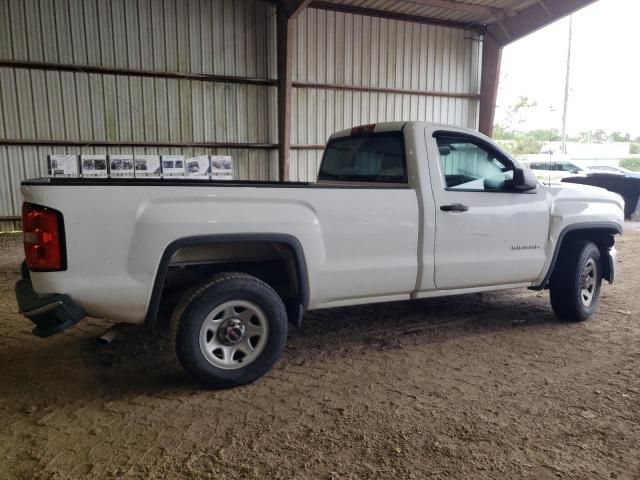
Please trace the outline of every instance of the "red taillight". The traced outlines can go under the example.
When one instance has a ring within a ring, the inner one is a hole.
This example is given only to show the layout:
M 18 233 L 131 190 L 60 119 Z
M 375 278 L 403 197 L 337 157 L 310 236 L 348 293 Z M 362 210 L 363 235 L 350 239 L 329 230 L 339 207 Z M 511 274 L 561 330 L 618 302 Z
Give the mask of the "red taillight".
M 45 207 L 24 202 L 22 210 L 22 217 L 24 245 L 27 267 L 33 271 L 48 271 L 65 270 L 66 264 L 64 249 L 62 215 L 58 211 Z
M 366 125 L 358 126 L 351 129 L 351 136 L 356 136 L 367 135 L 372 134 L 374 130 L 376 125 L 374 124 L 368 124 Z

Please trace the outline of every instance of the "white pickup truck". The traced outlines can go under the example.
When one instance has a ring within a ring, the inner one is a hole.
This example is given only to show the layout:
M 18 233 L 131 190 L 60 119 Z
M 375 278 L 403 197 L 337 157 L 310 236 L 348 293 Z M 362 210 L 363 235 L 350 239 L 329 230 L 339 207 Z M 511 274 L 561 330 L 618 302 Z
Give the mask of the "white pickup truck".
M 602 278 L 613 282 L 616 259 L 614 236 L 623 232 L 623 198 L 601 189 L 579 185 L 541 186 L 530 172 L 483 135 L 470 130 L 422 122 L 398 122 L 362 126 L 333 134 L 328 141 L 316 183 L 214 182 L 173 179 L 117 179 L 49 178 L 23 181 L 23 221 L 26 262 L 15 292 L 21 312 L 36 324 L 34 333 L 44 337 L 68 328 L 87 316 L 145 325 L 153 332 L 169 329 L 173 333 L 178 360 L 195 379 L 206 386 L 224 388 L 255 381 L 277 362 L 286 341 L 288 323 L 299 325 L 305 310 L 379 302 L 398 301 L 520 287 L 550 290 L 551 305 L 558 316 L 571 322 L 587 319 L 596 309 Z

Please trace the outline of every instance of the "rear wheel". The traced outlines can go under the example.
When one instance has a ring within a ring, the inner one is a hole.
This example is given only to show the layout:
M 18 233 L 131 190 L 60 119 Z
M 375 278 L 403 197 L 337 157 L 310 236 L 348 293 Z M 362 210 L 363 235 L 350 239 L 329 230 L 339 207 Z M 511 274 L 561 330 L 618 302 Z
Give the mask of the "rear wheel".
M 561 318 L 568 321 L 582 321 L 587 319 L 594 313 L 598 303 L 602 279 L 602 272 L 599 249 L 593 242 L 581 240 L 582 241 L 573 241 L 563 246 L 554 272 L 550 284 L 550 297 L 553 310 Z
M 264 375 L 278 360 L 283 350 L 287 334 L 287 315 L 282 300 L 270 286 L 253 276 L 239 273 L 228 273 L 219 275 L 188 292 L 176 308 L 172 322 L 178 359 L 187 372 L 201 384 L 214 388 L 227 388 L 250 383 Z

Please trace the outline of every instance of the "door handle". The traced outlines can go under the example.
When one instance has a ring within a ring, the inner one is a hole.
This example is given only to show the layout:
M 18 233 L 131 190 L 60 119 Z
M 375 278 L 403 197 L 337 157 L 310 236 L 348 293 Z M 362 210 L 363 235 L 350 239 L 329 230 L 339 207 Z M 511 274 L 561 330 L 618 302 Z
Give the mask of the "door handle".
M 453 204 L 452 204 L 440 206 L 440 210 L 442 211 L 449 212 L 465 212 L 469 210 L 469 207 L 465 205 L 459 203 L 455 203 Z

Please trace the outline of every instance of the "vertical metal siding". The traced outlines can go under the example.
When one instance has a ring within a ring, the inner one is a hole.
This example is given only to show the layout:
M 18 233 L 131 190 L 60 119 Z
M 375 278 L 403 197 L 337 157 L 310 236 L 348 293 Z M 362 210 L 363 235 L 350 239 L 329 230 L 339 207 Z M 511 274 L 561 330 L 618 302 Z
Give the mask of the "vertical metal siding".
M 235 76 L 254 76 L 258 78 L 275 78 L 275 68 L 272 64 L 275 59 L 275 8 L 270 1 L 242 0 L 0 0 L 0 58 L 7 60 L 25 60 L 122 68 L 216 74 Z
M 188 79 L 190 72 L 269 79 L 276 76 L 275 6 L 269 1 L 235 0 L 0 0 L 0 59 L 163 71 L 183 72 L 186 79 L 126 76 L 63 71 L 49 71 L 19 68 L 0 68 L 0 138 L 10 139 L 177 142 L 185 144 L 184 148 L 164 150 L 187 155 L 199 153 L 234 155 L 237 177 L 251 179 L 277 179 L 277 153 L 269 151 L 211 149 L 197 150 L 187 146 L 192 142 L 234 142 L 277 143 L 276 88 L 268 86 L 215 83 Z M 18 215 L 20 210 L 19 183 L 24 179 L 45 174 L 46 155 L 52 153 L 89 153 L 97 149 L 69 147 L 0 146 L 0 216 Z M 134 150 L 112 147 L 103 152 Z M 147 153 L 161 153 L 161 149 L 147 148 Z
M 134 153 L 155 154 L 182 154 L 186 156 L 205 155 L 231 155 L 234 159 L 234 174 L 235 178 L 252 179 L 277 179 L 277 151 L 240 149 L 202 148 L 114 147 L 74 147 L 58 146 L 54 147 L 46 146 L 7 146 L 0 145 L 0 204 L 2 208 L 0 216 L 20 215 L 21 201 L 19 183 L 25 179 L 45 176 L 47 171 L 46 160 L 48 154 L 65 154 L 119 153 L 130 154 Z
M 470 31 L 314 9 L 307 9 L 296 18 L 296 42 L 294 46 L 293 81 L 303 82 L 469 94 L 478 94 L 481 43 L 476 34 Z M 332 132 L 360 124 L 400 120 L 417 120 L 441 122 L 477 129 L 478 100 L 471 98 L 456 98 L 397 93 L 369 92 L 305 88 L 294 88 L 292 99 L 292 144 L 305 145 L 324 144 Z M 321 151 L 296 149 L 291 152 L 291 180 L 315 180 L 321 155 Z
M 156 78 L 0 67 L 0 138 L 65 140 L 164 141 L 185 143 L 185 148 L 94 148 L 15 146 L 0 146 L 0 216 L 20 214 L 19 182 L 23 179 L 44 174 L 46 154 L 133 151 L 152 153 L 234 154 L 238 178 L 277 179 L 277 155 L 275 151 L 192 149 L 189 142 L 277 142 L 277 93 L 275 87 L 204 82 L 187 78 L 190 73 L 276 78 L 275 6 L 269 1 L 247 0 L 0 0 L 0 59 L 182 72 L 186 79 Z M 308 8 L 297 18 L 294 51 L 294 81 L 464 93 L 478 93 L 481 45 L 472 32 Z M 393 93 L 345 91 L 318 89 L 293 89 L 292 144 L 323 144 L 332 132 L 358 124 L 394 120 L 433 120 L 476 128 L 478 109 L 477 100 Z M 291 180 L 314 180 L 322 153 L 316 149 L 291 151 Z

